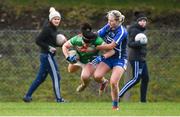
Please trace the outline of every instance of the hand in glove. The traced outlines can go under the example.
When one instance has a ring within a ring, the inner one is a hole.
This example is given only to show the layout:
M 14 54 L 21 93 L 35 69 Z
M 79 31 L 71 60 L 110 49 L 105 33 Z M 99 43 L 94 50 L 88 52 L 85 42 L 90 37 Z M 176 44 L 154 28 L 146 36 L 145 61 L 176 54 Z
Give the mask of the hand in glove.
M 105 60 L 105 57 L 101 55 L 99 56 L 98 56 L 90 62 L 92 63 L 90 64 L 96 65 L 100 63 L 104 58 Z
M 77 63 L 77 56 L 75 55 L 71 56 L 68 56 L 66 59 L 69 63 L 74 64 L 72 63 Z

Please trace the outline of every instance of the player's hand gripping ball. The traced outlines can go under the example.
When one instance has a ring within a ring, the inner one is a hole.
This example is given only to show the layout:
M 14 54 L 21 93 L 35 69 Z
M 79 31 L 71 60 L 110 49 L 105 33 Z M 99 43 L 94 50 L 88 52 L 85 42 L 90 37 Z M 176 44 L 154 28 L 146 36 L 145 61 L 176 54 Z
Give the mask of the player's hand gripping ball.
M 72 50 L 68 51 L 69 56 L 65 59 L 68 61 L 68 62 L 74 64 L 72 63 L 77 63 L 78 59 L 79 61 L 79 56 L 76 50 Z
M 147 36 L 143 33 L 138 33 L 135 37 L 135 41 L 140 41 L 141 44 L 147 44 L 148 40 Z

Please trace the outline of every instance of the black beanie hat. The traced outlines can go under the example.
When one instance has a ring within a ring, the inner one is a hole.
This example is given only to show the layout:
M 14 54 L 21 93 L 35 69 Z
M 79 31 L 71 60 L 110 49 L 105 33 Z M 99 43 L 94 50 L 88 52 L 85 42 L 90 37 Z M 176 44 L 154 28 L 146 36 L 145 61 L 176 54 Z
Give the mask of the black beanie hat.
M 137 22 L 143 20 L 143 19 L 147 21 L 148 20 L 144 13 L 140 12 L 135 12 L 134 14 L 136 18 L 136 20 Z

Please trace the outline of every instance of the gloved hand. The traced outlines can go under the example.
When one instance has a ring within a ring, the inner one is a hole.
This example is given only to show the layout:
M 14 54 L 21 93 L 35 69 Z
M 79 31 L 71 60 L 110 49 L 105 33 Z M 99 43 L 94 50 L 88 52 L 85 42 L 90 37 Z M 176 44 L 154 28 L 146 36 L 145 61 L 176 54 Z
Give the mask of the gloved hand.
M 72 63 L 77 63 L 77 56 L 75 55 L 71 56 L 68 56 L 66 59 L 69 63 L 74 64 Z
M 92 63 L 90 64 L 96 65 L 100 63 L 104 58 L 105 60 L 105 57 L 101 55 L 99 56 L 98 56 L 90 62 Z

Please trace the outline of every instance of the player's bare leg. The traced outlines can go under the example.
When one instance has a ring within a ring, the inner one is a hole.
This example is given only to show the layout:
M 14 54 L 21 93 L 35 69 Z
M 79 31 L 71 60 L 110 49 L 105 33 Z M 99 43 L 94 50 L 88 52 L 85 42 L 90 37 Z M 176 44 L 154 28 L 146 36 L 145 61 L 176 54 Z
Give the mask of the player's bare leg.
M 113 106 L 112 109 L 114 110 L 118 110 L 119 109 L 118 104 L 118 99 L 119 85 L 120 78 L 121 78 L 124 72 L 124 69 L 120 67 L 114 67 L 112 71 L 112 74 L 110 80 L 111 90 L 111 94 Z
M 78 92 L 82 92 L 88 85 L 90 81 L 90 78 L 93 74 L 95 70 L 94 66 L 91 64 L 86 64 L 81 73 L 81 84 L 77 87 L 76 91 Z
M 68 67 L 68 71 L 69 73 L 73 73 L 79 70 L 80 66 L 75 65 L 71 64 L 69 64 Z
M 100 83 L 99 95 L 103 95 L 102 94 L 105 90 L 108 84 L 108 80 L 104 78 L 104 75 L 110 70 L 109 65 L 108 67 L 105 63 L 101 62 L 97 67 L 95 72 L 94 75 L 94 80 L 99 83 Z
M 103 92 L 106 92 L 107 91 L 107 87 L 109 82 L 107 79 L 106 80 L 104 76 L 101 81 L 99 91 L 99 95 L 102 96 Z

